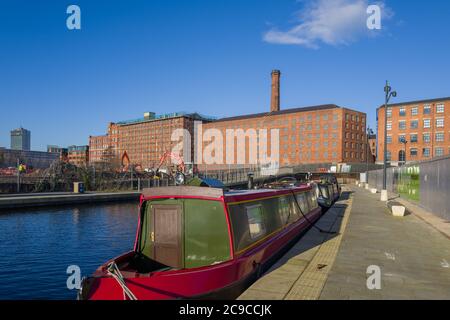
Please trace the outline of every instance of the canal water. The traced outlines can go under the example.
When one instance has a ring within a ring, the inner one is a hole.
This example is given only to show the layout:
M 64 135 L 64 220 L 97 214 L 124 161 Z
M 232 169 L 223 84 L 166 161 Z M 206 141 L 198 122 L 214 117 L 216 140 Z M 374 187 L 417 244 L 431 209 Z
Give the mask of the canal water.
M 69 275 L 66 272 L 69 265 L 76 265 L 80 267 L 82 275 L 90 275 L 102 263 L 125 252 L 133 249 L 138 218 L 138 202 L 133 202 L 108 204 L 67 206 L 55 208 L 37 209 L 9 212 L 0 212 L 0 299 L 76 299 L 76 290 L 67 289 L 66 282 Z

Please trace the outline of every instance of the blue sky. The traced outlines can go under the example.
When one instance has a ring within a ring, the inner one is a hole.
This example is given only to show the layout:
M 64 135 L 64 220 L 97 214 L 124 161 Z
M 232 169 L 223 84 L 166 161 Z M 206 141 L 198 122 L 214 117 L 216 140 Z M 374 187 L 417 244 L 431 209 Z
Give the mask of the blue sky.
M 334 7 L 321 0 L 238 0 L 190 1 L 162 0 L 154 1 L 44 0 L 36 1 L 0 0 L 0 146 L 9 147 L 9 130 L 22 126 L 32 131 L 32 150 L 45 150 L 47 144 L 66 145 L 88 143 L 88 136 L 105 133 L 108 122 L 140 117 L 146 111 L 161 113 L 180 111 L 195 111 L 217 117 L 268 111 L 270 98 L 270 73 L 273 68 L 282 71 L 281 106 L 287 108 L 332 103 L 368 112 L 370 125 L 375 126 L 375 110 L 383 101 L 383 85 L 387 78 L 398 92 L 397 102 L 426 98 L 450 96 L 449 23 L 450 1 L 387 1 L 381 3 L 384 14 L 381 31 L 358 30 L 359 5 L 373 4 L 370 0 L 330 0 Z M 82 30 L 71 31 L 66 28 L 66 9 L 72 3 L 81 7 Z M 315 26 L 325 24 L 325 32 L 317 32 Z M 284 41 L 286 35 L 295 41 Z

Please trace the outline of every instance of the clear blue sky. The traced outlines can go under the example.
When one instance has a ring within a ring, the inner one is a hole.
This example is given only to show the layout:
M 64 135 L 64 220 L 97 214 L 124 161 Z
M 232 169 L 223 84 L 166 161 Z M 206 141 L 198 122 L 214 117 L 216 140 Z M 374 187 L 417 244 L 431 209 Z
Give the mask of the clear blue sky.
M 44 150 L 47 144 L 67 145 L 88 143 L 88 136 L 105 133 L 108 122 L 140 117 L 146 110 L 161 113 L 180 111 L 194 111 L 219 117 L 267 111 L 269 107 L 271 69 L 280 69 L 282 73 L 281 105 L 286 108 L 332 103 L 368 112 L 370 125 L 375 126 L 375 110 L 383 101 L 383 83 L 388 78 L 399 94 L 397 101 L 450 96 L 450 44 L 450 1 L 385 1 L 390 18 L 382 19 L 382 30 L 369 35 L 355 33 L 354 39 L 345 39 L 346 26 L 332 25 L 331 40 L 323 35 L 311 35 L 311 23 L 318 22 L 311 5 L 321 6 L 320 1 L 268 0 L 138 1 L 82 1 L 42 0 L 38 1 L 0 0 L 0 146 L 9 147 L 9 130 L 21 126 L 32 131 L 32 150 Z M 296 40 L 308 38 L 314 45 L 281 43 L 266 40 L 267 33 L 274 30 L 283 34 L 300 25 L 301 32 L 293 35 Z M 74 3 L 81 7 L 82 30 L 70 31 L 66 28 L 66 7 Z M 332 0 L 340 5 L 368 0 Z

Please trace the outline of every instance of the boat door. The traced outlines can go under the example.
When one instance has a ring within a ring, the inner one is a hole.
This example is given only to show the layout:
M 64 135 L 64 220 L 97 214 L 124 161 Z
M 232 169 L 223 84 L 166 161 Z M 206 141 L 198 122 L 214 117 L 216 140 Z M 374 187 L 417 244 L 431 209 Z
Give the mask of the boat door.
M 182 243 L 183 230 L 182 227 L 182 216 L 183 210 L 181 205 L 170 204 L 164 205 L 152 205 L 152 222 L 151 239 L 153 243 L 151 253 L 152 259 L 170 267 L 179 268 L 183 267 L 182 254 L 183 256 Z

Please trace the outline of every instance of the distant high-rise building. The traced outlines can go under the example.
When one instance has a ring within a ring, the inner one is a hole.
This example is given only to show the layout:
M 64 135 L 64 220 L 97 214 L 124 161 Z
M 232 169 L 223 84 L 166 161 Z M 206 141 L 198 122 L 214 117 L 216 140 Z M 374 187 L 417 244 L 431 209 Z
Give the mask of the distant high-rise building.
M 30 151 L 31 139 L 31 133 L 30 131 L 23 128 L 19 128 L 11 131 L 11 149 L 14 150 Z

